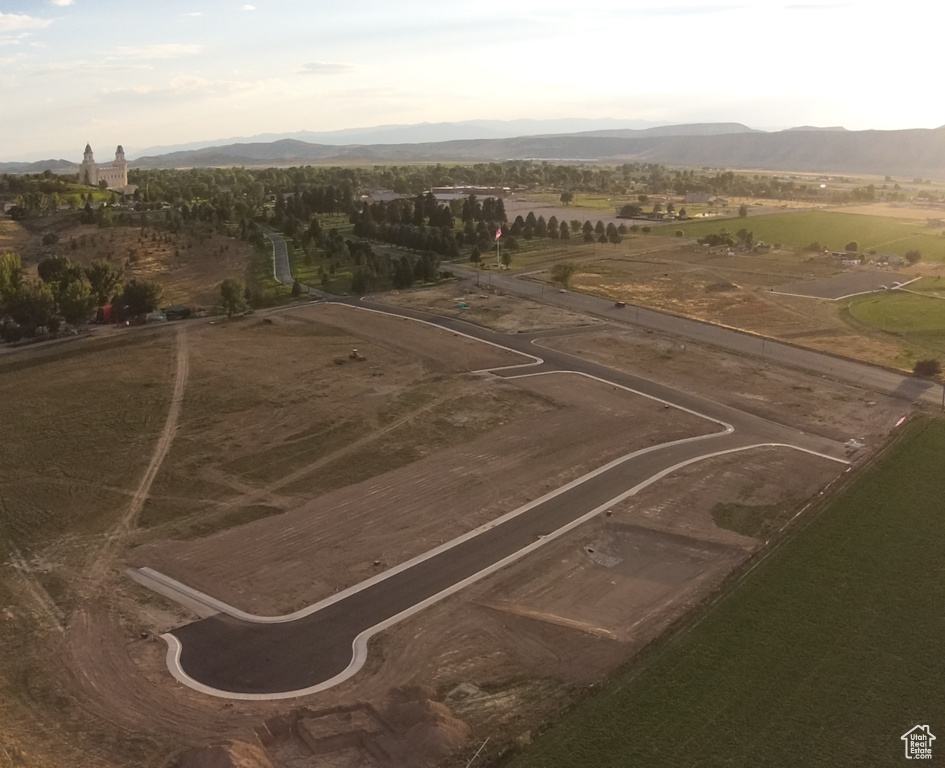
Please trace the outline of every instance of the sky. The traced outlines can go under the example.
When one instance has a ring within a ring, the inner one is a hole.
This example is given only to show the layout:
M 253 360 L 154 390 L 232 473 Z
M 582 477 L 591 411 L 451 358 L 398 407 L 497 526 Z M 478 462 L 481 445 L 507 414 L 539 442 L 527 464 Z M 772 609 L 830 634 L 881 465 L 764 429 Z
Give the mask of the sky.
M 0 161 L 63 158 L 79 161 L 87 141 L 100 161 L 108 161 L 118 143 L 131 155 L 147 147 L 273 133 L 481 119 L 610 118 L 664 123 L 739 122 L 762 130 L 807 125 L 870 129 L 933 128 L 945 123 L 931 57 L 938 49 L 940 29 L 925 2 L 722 0 L 358 0 L 252 0 L 251 4 L 231 0 L 0 0 Z

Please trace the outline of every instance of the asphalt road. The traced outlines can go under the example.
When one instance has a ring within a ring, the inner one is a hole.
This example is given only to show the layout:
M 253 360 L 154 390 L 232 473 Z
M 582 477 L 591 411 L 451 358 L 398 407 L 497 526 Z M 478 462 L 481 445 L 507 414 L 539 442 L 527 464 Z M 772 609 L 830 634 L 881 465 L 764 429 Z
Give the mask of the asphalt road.
M 943 385 L 897 373 L 893 371 L 769 340 L 762 337 L 719 326 L 662 313 L 629 304 L 618 309 L 612 301 L 569 291 L 564 293 L 542 284 L 497 271 L 483 271 L 450 263 L 447 268 L 463 278 L 478 277 L 481 283 L 512 295 L 539 300 L 547 304 L 606 319 L 615 322 L 639 326 L 689 340 L 818 374 L 910 400 L 938 404 L 942 403 Z
M 408 614 L 409 610 L 530 546 L 616 498 L 669 467 L 714 452 L 741 448 L 755 443 L 751 436 L 733 433 L 712 438 L 661 447 L 638 456 L 478 534 L 302 618 L 284 624 L 258 623 L 220 614 L 172 631 L 182 647 L 178 663 L 188 676 L 211 688 L 243 694 L 283 693 L 309 689 L 343 674 L 352 663 L 355 638 L 372 628 Z
M 422 320 L 436 326 L 542 357 L 544 362 L 532 367 L 497 370 L 495 375 L 513 377 L 539 372 L 570 371 L 592 376 L 700 414 L 710 420 L 711 434 L 636 452 L 467 535 L 282 621 L 260 620 L 221 613 L 177 629 L 166 635 L 170 647 L 168 665 L 179 680 L 205 692 L 236 698 L 273 698 L 300 695 L 327 688 L 354 674 L 365 662 L 368 637 L 519 557 L 610 506 L 675 467 L 716 453 L 769 444 L 788 445 L 840 458 L 844 449 L 838 444 L 653 382 L 532 344 L 542 334 L 506 336 L 454 319 L 350 299 L 342 301 L 360 309 L 381 311 Z M 276 244 L 276 271 L 279 275 L 279 248 Z

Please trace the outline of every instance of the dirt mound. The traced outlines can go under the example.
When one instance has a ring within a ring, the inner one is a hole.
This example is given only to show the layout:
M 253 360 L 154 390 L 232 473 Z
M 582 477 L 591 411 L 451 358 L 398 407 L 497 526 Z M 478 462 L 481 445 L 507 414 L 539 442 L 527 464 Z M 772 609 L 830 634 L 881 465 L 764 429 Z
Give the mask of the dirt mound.
M 434 694 L 432 689 L 416 686 L 395 690 L 383 711 L 384 719 L 403 735 L 398 738 L 380 740 L 385 751 L 397 765 L 410 766 L 422 766 L 435 765 L 465 745 L 470 738 L 471 732 L 467 724 L 454 716 L 448 706 L 431 698 Z
M 237 741 L 190 750 L 180 757 L 176 764 L 176 768 L 274 768 L 273 764 L 262 749 L 253 744 Z

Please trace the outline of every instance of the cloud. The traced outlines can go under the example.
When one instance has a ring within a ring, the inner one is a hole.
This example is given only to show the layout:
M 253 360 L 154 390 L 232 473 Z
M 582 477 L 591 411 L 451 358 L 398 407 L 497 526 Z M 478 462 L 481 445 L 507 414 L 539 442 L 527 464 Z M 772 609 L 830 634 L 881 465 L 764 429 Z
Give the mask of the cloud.
M 50 4 L 60 7 L 64 7 L 69 6 L 74 4 L 75 0 L 49 0 Z
M 146 59 L 169 59 L 198 54 L 202 51 L 202 46 L 197 44 L 184 44 L 169 43 L 165 44 L 158 44 L 135 46 L 120 46 L 112 51 L 110 58 L 118 58 L 127 59 L 131 58 Z
M 189 12 L 181 14 L 186 17 L 200 17 L 204 15 L 202 12 Z
M 186 99 L 215 97 L 227 95 L 251 89 L 253 85 L 249 83 L 208 79 L 190 76 L 182 76 L 173 79 L 166 85 L 158 87 L 144 86 L 114 88 L 100 90 L 99 95 L 104 101 L 119 101 L 123 103 L 135 100 L 152 102 L 157 100 L 174 101 Z
M 85 74 L 94 73 L 107 73 L 141 71 L 150 71 L 155 68 L 148 64 L 137 64 L 125 62 L 105 63 L 86 60 L 70 60 L 59 62 L 53 62 L 39 66 L 30 67 L 21 70 L 19 74 L 30 77 L 58 76 L 64 73 L 81 72 Z
M 23 30 L 44 28 L 50 25 L 52 21 L 29 16 L 24 14 L 5 14 L 0 11 L 0 33 L 5 33 Z
M 242 6 L 242 10 L 247 11 L 255 11 L 256 7 L 250 4 L 246 4 Z
M 298 74 L 310 74 L 323 75 L 342 74 L 354 71 L 356 66 L 346 63 L 324 62 L 312 62 L 304 64 Z
M 816 11 L 850 7 L 851 3 L 842 3 L 797 3 L 785 5 L 784 8 L 790 11 Z

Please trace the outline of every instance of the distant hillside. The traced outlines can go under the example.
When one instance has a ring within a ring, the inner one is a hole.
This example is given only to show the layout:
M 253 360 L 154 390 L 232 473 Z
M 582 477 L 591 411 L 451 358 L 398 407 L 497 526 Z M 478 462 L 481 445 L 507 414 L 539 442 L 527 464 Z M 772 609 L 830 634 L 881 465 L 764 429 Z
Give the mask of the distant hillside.
M 410 124 L 396 124 L 318 132 L 306 131 L 261 134 L 252 136 L 196 142 L 172 146 L 162 146 L 131 150 L 128 155 L 129 159 L 235 144 L 270 143 L 287 139 L 334 146 L 436 142 L 459 140 L 507 138 L 521 136 L 550 135 L 592 131 L 610 131 L 622 129 L 647 129 L 664 124 L 643 120 L 630 120 L 579 118 L 562 119 L 476 120 L 452 122 Z
M 640 161 L 676 165 L 840 173 L 932 177 L 945 179 L 945 128 L 892 131 L 840 131 L 828 129 L 794 130 L 766 133 L 741 127 L 740 131 L 715 134 L 603 136 L 582 134 L 418 143 L 333 146 L 289 140 L 231 145 L 138 159 L 133 165 L 144 168 L 245 165 L 250 166 L 370 162 L 464 161 L 469 162 L 510 159 L 582 160 L 612 162 Z
M 739 123 L 702 123 L 692 124 L 654 127 L 642 129 L 613 129 L 589 131 L 565 135 L 584 137 L 633 138 L 668 136 L 707 136 L 740 133 L 761 132 Z
M 841 126 L 822 127 L 812 126 L 799 126 L 787 129 L 790 131 L 846 131 L 847 129 Z
M 758 131 L 738 123 L 714 123 L 632 129 L 615 127 L 590 131 L 500 138 L 475 138 L 445 141 L 330 144 L 287 138 L 274 141 L 252 141 L 144 156 L 131 163 L 136 168 L 171 168 L 237 166 L 259 167 L 322 164 L 441 162 L 476 162 L 512 159 L 533 159 L 554 161 L 647 162 L 684 166 L 855 174 L 888 175 L 945 179 L 945 128 L 890 131 L 850 131 L 837 127 L 822 128 L 806 126 L 775 132 Z M 48 168 L 58 173 L 77 173 L 77 164 L 64 160 L 0 164 L 0 173 L 38 173 Z M 574 121 L 555 121 L 559 125 L 575 125 Z M 397 132 L 402 126 L 380 127 Z M 450 124 L 435 124 L 437 130 Z
M 40 173 L 49 170 L 54 173 L 61 174 L 78 173 L 79 168 L 79 164 L 62 159 L 55 160 L 51 159 L 42 161 L 30 162 L 12 162 L 0 163 L 0 173 L 17 174 Z

